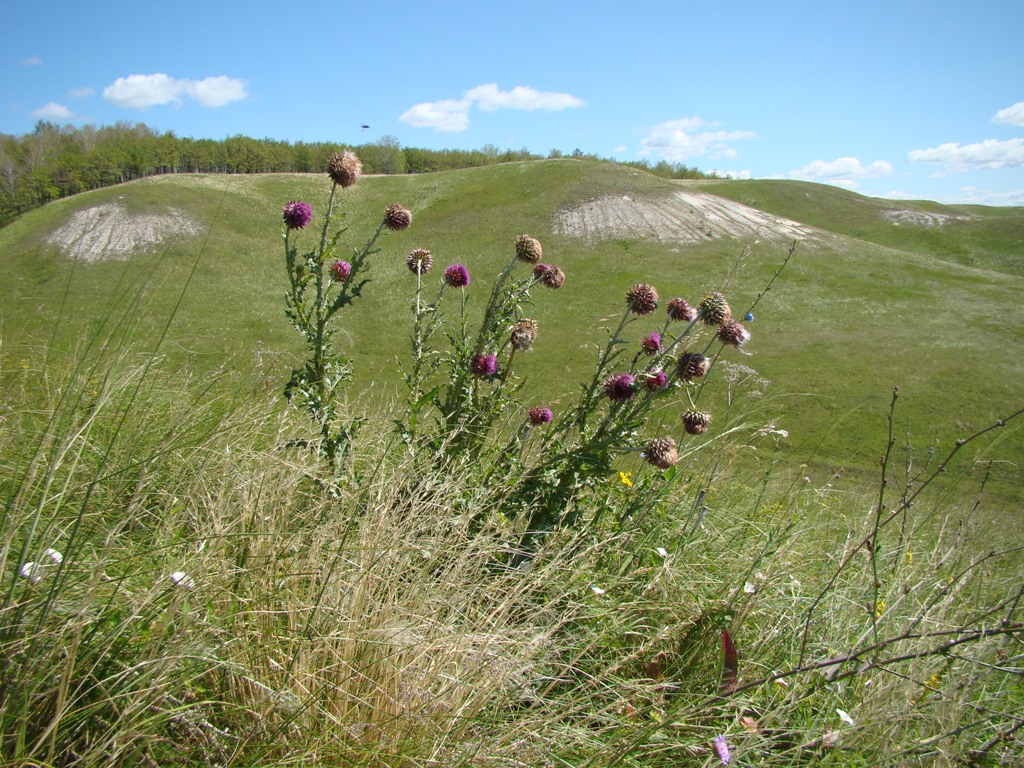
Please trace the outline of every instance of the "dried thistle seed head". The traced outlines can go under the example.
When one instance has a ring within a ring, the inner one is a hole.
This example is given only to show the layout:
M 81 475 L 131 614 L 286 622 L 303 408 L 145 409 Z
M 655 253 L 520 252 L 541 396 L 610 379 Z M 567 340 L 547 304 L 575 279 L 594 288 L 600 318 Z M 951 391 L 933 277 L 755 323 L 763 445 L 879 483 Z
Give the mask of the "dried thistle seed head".
M 539 262 L 542 257 L 542 246 L 538 240 L 526 234 L 522 234 L 516 237 L 515 242 L 516 255 L 519 260 L 531 264 L 535 264 Z
M 719 327 L 717 334 L 718 339 L 724 344 L 728 344 L 738 349 L 742 348 L 751 338 L 749 331 L 743 325 L 736 321 L 732 320 L 728 320 Z
M 335 183 L 344 188 L 350 187 L 356 183 L 361 175 L 362 169 L 361 163 L 356 155 L 348 150 L 340 153 L 336 153 L 330 158 L 328 166 L 328 174 Z
M 642 283 L 638 283 L 626 291 L 626 298 L 628 309 L 638 315 L 643 315 L 652 312 L 657 308 L 659 300 L 659 296 L 656 290 L 653 286 Z
M 432 256 L 428 249 L 415 249 L 409 253 L 407 260 L 407 266 L 412 273 L 422 275 L 430 270 L 432 263 Z
M 407 229 L 411 226 L 412 220 L 412 216 L 411 212 L 400 205 L 396 204 L 392 204 L 385 209 L 384 214 L 384 224 L 389 230 L 396 231 Z
M 635 376 L 627 373 L 619 373 L 611 376 L 603 382 L 603 388 L 606 395 L 614 402 L 619 403 L 624 402 L 634 397 L 636 386 Z
M 647 445 L 644 451 L 644 457 L 647 462 L 660 469 L 667 469 L 678 462 L 678 456 L 676 442 L 670 437 L 659 437 L 651 440 Z
M 511 342 L 514 348 L 521 351 L 529 349 L 536 339 L 538 330 L 538 325 L 536 321 L 532 319 L 524 318 L 517 322 L 511 331 Z
M 684 413 L 682 417 L 685 430 L 688 434 L 699 435 L 705 433 L 712 419 L 711 414 L 703 411 L 690 410 Z
M 702 322 L 709 326 L 717 326 L 731 319 L 731 310 L 725 296 L 719 292 L 711 292 L 704 296 L 699 304 L 698 311 L 699 316 Z
M 696 319 L 698 315 L 697 310 L 692 307 L 684 298 L 676 297 L 667 302 L 667 314 L 670 320 L 680 322 L 691 322 Z
M 546 424 L 551 422 L 553 418 L 553 413 L 548 407 L 537 406 L 529 409 L 528 414 L 528 419 L 530 424 L 536 426 Z
M 312 217 L 312 210 L 310 204 L 300 201 L 291 201 L 284 206 L 282 213 L 284 222 L 289 229 L 301 229 L 308 225 Z
M 687 381 L 696 378 L 703 377 L 707 372 L 710 366 L 710 362 L 707 357 L 700 353 L 685 352 L 678 357 L 677 366 L 677 372 L 680 378 Z
M 534 279 L 542 283 L 547 287 L 554 289 L 560 288 L 564 285 L 565 279 L 565 274 L 559 267 L 541 263 L 537 263 L 533 270 Z

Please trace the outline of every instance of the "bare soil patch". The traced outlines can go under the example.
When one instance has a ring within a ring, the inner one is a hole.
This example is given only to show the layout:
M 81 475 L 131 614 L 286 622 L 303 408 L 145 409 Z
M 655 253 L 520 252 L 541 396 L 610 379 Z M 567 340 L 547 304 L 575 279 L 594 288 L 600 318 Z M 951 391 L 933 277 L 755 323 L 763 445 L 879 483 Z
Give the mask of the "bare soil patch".
M 906 210 L 889 209 L 882 212 L 883 218 L 895 225 L 908 225 L 928 228 L 933 227 L 941 227 L 953 221 L 968 221 L 977 217 L 962 215 L 953 215 Z
M 692 190 L 679 190 L 666 197 L 650 199 L 635 199 L 629 196 L 606 196 L 559 213 L 553 226 L 554 232 L 591 241 L 624 238 L 654 240 L 667 243 L 697 243 L 722 238 L 747 239 L 754 237 L 772 241 L 829 244 L 833 239 L 826 233 L 813 227 L 767 213 L 743 204 L 703 192 Z
M 107 203 L 76 212 L 61 226 L 48 235 L 47 242 L 58 247 L 67 257 L 88 262 L 100 260 L 123 260 L 147 251 L 152 247 L 170 240 L 179 240 L 198 234 L 201 230 L 197 223 L 182 213 L 173 209 L 163 213 L 132 215 L 119 203 Z

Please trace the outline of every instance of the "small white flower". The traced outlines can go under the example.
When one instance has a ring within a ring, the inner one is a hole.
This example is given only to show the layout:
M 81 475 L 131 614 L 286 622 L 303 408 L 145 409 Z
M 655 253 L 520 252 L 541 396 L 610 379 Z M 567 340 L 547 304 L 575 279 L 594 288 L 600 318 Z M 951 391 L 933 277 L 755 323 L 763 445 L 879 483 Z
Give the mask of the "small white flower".
M 743 590 L 746 594 L 752 595 L 756 593 L 756 589 L 755 585 L 751 582 L 745 582 Z
M 23 578 L 27 578 L 31 584 L 37 584 L 42 578 L 39 564 L 32 562 L 27 562 L 23 564 L 19 570 L 19 575 Z
M 667 550 L 662 547 L 657 547 L 656 552 L 659 556 L 663 558 L 667 558 L 669 554 Z
M 591 588 L 594 593 L 595 594 L 600 596 L 605 594 L 606 590 L 595 585 L 592 585 Z
M 59 564 L 63 561 L 63 555 L 59 552 L 51 548 L 45 550 L 44 554 L 50 558 L 54 563 Z
M 841 709 L 837 708 L 836 711 L 842 721 L 850 726 L 855 726 L 855 722 L 849 714 L 845 711 Z
M 759 571 L 755 573 L 755 578 L 759 580 L 766 580 L 766 577 L 767 578 L 763 572 Z
M 176 571 L 170 574 L 170 579 L 178 586 L 189 590 L 195 586 L 195 580 L 183 571 Z

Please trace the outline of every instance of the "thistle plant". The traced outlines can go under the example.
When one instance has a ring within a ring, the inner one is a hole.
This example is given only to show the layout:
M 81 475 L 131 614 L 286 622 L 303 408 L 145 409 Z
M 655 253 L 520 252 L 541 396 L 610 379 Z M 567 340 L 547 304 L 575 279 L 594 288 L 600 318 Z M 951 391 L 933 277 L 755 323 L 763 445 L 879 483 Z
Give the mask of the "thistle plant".
M 411 226 L 412 214 L 400 205 L 388 205 L 376 230 L 363 246 L 344 259 L 338 257 L 339 240 L 347 227 L 331 232 L 338 192 L 356 184 L 361 174 L 361 163 L 352 152 L 342 152 L 331 157 L 328 174 L 332 183 L 318 246 L 302 255 L 298 253 L 297 232 L 309 225 L 313 217 L 312 206 L 302 201 L 287 202 L 282 211 L 285 264 L 289 282 L 285 314 L 302 336 L 306 352 L 302 365 L 293 369 L 284 393 L 292 404 L 307 412 L 318 432 L 317 440 L 301 442 L 315 445 L 319 455 L 325 459 L 332 473 L 337 474 L 356 430 L 362 423 L 362 417 L 344 419 L 338 407 L 339 386 L 351 378 L 351 361 L 333 348 L 335 315 L 358 299 L 369 280 L 366 276 L 368 257 L 380 251 L 374 248 L 382 232 L 404 230 Z

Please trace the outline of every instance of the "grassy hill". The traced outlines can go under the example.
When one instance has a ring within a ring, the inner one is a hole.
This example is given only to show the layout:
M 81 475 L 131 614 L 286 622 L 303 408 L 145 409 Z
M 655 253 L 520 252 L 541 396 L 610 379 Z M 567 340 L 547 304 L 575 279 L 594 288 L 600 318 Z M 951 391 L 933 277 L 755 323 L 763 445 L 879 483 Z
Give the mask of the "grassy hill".
M 280 392 L 304 352 L 285 316 L 281 205 L 295 199 L 313 204 L 313 226 L 289 236 L 314 249 L 330 189 L 321 175 L 156 177 L 47 205 L 0 232 L 0 379 L 6 391 L 0 410 L 0 754 L 5 765 L 473 766 L 518 764 L 650 768 L 736 763 L 746 765 L 1008 765 L 1021 763 L 1021 553 L 1021 419 L 966 444 L 944 475 L 936 469 L 951 445 L 1021 408 L 1022 280 L 1013 260 L 1023 212 L 880 201 L 796 182 L 673 182 L 609 163 L 556 160 L 418 176 L 366 178 L 341 195 L 349 226 L 339 242 L 358 250 L 393 201 L 415 212 L 411 229 L 385 233 L 357 305 L 341 313 L 338 340 L 356 368 L 343 409 L 371 420 L 330 464 L 309 447 L 307 413 L 287 409 Z M 430 248 L 435 258 L 424 295 L 432 300 L 445 265 L 462 262 L 473 278 L 465 292 L 447 288 L 441 310 L 457 324 L 461 298 L 479 316 L 494 276 L 512 260 L 516 235 L 527 232 L 543 241 L 544 260 L 565 270 L 565 287 L 531 289 L 538 339 L 511 367 L 526 388 L 469 376 L 463 342 L 446 421 L 395 434 L 391 416 L 408 425 L 399 366 L 408 362 L 415 280 L 405 262 L 412 248 Z M 725 291 L 738 317 L 754 306 L 748 356 L 726 347 L 703 382 L 656 394 L 597 395 L 577 411 L 566 408 L 616 326 L 629 360 L 644 335 L 662 328 L 660 309 L 626 314 L 626 291 L 641 280 L 696 304 L 707 290 Z M 705 435 L 683 434 L 677 416 L 694 387 L 714 419 Z M 889 403 L 894 385 L 902 388 L 886 461 Z M 525 421 L 522 406 L 548 404 L 555 418 Z
M 723 289 L 742 315 L 787 255 L 787 241 L 758 233 L 681 243 L 617 236 L 581 238 L 555 232 L 559 213 L 597 199 L 664 200 L 680 189 L 704 191 L 816 228 L 820 236 L 798 243 L 791 263 L 756 309 L 748 357 L 730 356 L 771 382 L 758 408 L 761 415 L 791 433 L 773 455 L 819 479 L 839 469 L 871 477 L 885 443 L 886 409 L 894 385 L 903 389 L 896 425 L 898 442 L 948 443 L 1019 408 L 1024 358 L 1024 210 L 871 199 L 828 186 L 788 181 L 669 181 L 614 164 L 593 161 L 549 160 L 418 176 L 367 177 L 343 199 L 351 244 L 357 248 L 379 220 L 384 205 L 398 201 L 415 213 L 412 229 L 385 237 L 363 299 L 342 318 L 344 346 L 356 365 L 352 392 L 387 398 L 402 394 L 396 366 L 408 357 L 413 284 L 404 256 L 416 246 L 431 249 L 438 271 L 453 261 L 466 264 L 472 273 L 471 309 L 484 305 L 486 287 L 510 257 L 514 236 L 526 231 L 543 241 L 545 260 L 562 266 L 569 278 L 561 292 L 533 292 L 541 338 L 522 366 L 535 395 L 556 405 L 574 392 L 589 370 L 608 318 L 618 318 L 626 288 L 639 280 L 653 283 L 665 301 L 676 294 L 695 302 L 708 290 Z M 142 351 L 159 347 L 171 360 L 204 371 L 231 369 L 262 376 L 269 388 L 283 384 L 299 347 L 282 312 L 284 281 L 279 223 L 282 203 L 301 198 L 322 213 L 329 189 L 325 177 L 283 174 L 255 176 L 168 176 L 149 179 L 60 201 L 29 214 L 0 233 L 4 278 L 0 291 L 4 367 L 22 365 L 42 375 L 48 355 L 70 352 L 98 334 L 130 335 Z M 198 225 L 195 234 L 181 231 L 121 260 L 75 261 L 46 239 L 76 213 L 100 206 L 116 206 L 132 220 L 172 210 Z M 1016 428 L 1002 438 L 1014 465 L 1000 465 L 997 478 L 1006 490 L 1023 486 L 1024 439 Z M 726 387 L 715 385 L 712 404 L 723 409 Z M 315 245 L 315 224 L 301 234 L 304 247 Z M 661 324 L 633 325 L 637 339 Z

